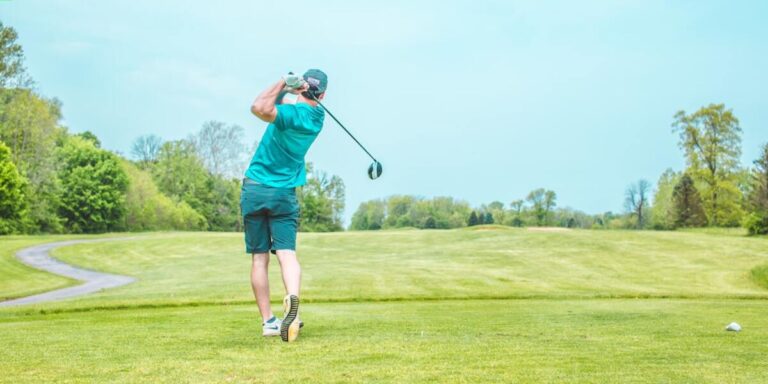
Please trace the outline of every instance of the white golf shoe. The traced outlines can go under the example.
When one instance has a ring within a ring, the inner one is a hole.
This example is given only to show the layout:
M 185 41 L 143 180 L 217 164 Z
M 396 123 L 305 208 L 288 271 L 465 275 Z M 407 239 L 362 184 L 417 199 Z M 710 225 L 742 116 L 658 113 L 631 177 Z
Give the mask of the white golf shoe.
M 278 317 L 273 316 L 269 321 L 263 323 L 262 327 L 263 331 L 262 336 L 276 336 L 280 335 L 280 330 L 282 321 Z

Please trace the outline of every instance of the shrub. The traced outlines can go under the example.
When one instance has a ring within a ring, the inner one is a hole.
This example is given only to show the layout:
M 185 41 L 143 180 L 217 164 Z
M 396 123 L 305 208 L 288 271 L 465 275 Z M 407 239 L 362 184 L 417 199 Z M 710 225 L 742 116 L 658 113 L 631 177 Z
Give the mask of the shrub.
M 747 215 L 744 222 L 744 226 L 748 231 L 749 235 L 764 235 L 768 234 L 768 214 L 764 213 L 754 212 L 748 215 Z

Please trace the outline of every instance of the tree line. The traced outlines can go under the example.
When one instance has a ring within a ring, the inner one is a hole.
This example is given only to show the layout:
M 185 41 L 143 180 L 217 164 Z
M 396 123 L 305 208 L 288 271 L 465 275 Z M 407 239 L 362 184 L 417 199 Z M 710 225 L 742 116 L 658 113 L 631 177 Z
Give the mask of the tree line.
M 448 197 L 437 197 L 429 199 L 410 195 L 397 195 L 382 199 L 371 200 L 361 204 L 353 215 L 350 230 L 373 230 L 410 227 L 422 229 L 447 229 L 481 225 L 494 224 L 519 227 L 528 226 L 559 226 L 573 228 L 589 228 L 602 227 L 615 216 L 611 213 L 596 215 L 590 215 L 574 209 L 557 207 L 557 194 L 551 190 L 540 188 L 532 191 L 523 199 L 514 200 L 507 204 L 497 200 L 472 209 L 468 202 Z
M 768 234 L 768 144 L 762 145 L 760 157 L 754 161 L 752 167 L 741 167 L 741 128 L 735 114 L 723 104 L 711 104 L 689 114 L 682 110 L 674 116 L 672 126 L 679 139 L 678 143 L 686 160 L 686 168 L 681 171 L 668 169 L 661 175 L 655 188 L 646 180 L 640 180 L 629 185 L 625 192 L 625 211 L 620 213 L 607 212 L 592 216 L 580 211 L 556 206 L 557 194 L 553 191 L 541 188 L 530 192 L 525 199 L 513 200 L 507 205 L 499 201 L 471 209 L 468 203 L 448 197 L 426 199 L 413 196 L 396 196 L 362 203 L 354 214 L 350 228 L 354 230 L 371 230 L 408 227 L 425 228 L 453 228 L 489 224 L 513 226 L 556 226 L 574 228 L 609 229 L 647 229 L 668 230 L 690 227 L 731 227 L 744 226 L 750 234 Z
M 132 143 L 130 158 L 102 148 L 97 136 L 88 131 L 74 134 L 62 125 L 61 102 L 54 98 L 46 98 L 35 91 L 23 65 L 23 49 L 16 42 L 16 31 L 0 24 L 0 234 L 19 233 L 95 233 L 111 231 L 191 230 L 238 231 L 242 229 L 239 201 L 242 175 L 256 146 L 245 146 L 244 128 L 215 121 L 205 122 L 200 130 L 185 139 L 166 141 L 155 135 L 141 136 Z M 302 211 L 301 231 L 341 231 L 344 205 L 344 182 L 339 178 L 314 169 L 310 164 L 308 168 L 308 184 L 297 193 Z
M 133 143 L 129 157 L 103 149 L 97 136 L 90 132 L 74 134 L 62 125 L 62 104 L 57 98 L 47 98 L 34 90 L 34 83 L 24 69 L 24 55 L 14 30 L 0 24 L 0 233 L 87 233 L 112 231 L 191 230 L 237 231 L 242 229 L 239 207 L 240 179 L 257 144 L 246 146 L 242 127 L 215 121 L 205 122 L 199 131 L 185 139 L 166 141 L 155 135 L 140 136 Z M 655 188 L 645 179 L 629 185 L 625 192 L 625 212 L 589 214 L 574 209 L 557 207 L 557 193 L 543 188 L 535 189 L 523 198 L 504 203 L 496 201 L 476 207 L 452 197 L 423 198 L 409 195 L 399 195 L 362 203 L 353 215 L 350 230 L 371 230 L 406 227 L 443 229 L 490 224 L 514 226 L 553 226 L 600 229 L 668 229 L 709 226 L 728 227 L 745 226 L 751 234 L 768 234 L 768 143 L 763 146 L 759 157 L 751 167 L 741 167 L 741 127 L 733 111 L 720 104 L 711 104 L 691 113 L 680 111 L 674 116 L 672 127 L 686 161 L 686 169 L 677 171 L 669 169 L 660 176 Z M 301 214 L 300 231 L 343 231 L 344 185 L 342 178 L 315 169 L 308 163 L 308 183 L 298 191 Z

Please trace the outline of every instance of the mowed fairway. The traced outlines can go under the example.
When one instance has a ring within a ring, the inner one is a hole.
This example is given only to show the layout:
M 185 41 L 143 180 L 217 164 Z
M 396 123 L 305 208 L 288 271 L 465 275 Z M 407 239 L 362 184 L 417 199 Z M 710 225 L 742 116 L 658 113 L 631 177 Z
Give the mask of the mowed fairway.
M 765 286 L 768 240 L 723 233 L 591 231 L 542 232 L 495 227 L 477 230 L 366 232 L 300 235 L 300 257 L 304 268 L 302 318 L 307 325 L 296 344 L 284 344 L 277 338 L 262 339 L 258 313 L 252 302 L 248 281 L 249 257 L 243 253 L 241 234 L 189 233 L 144 234 L 133 240 L 83 244 L 55 250 L 55 257 L 83 267 L 138 277 L 137 283 L 75 300 L 0 310 L 0 381 L 5 382 L 399 382 L 670 382 L 768 382 L 765 357 L 768 352 L 768 291 Z M 72 283 L 13 265 L 9 251 L 18 247 L 3 243 L 0 276 L 4 280 L 9 270 L 23 286 L 0 283 L 0 296 L 12 297 Z M 272 287 L 275 303 L 283 296 L 277 262 L 273 259 Z M 739 334 L 724 332 L 725 324 L 737 320 L 745 329 Z M 50 238 L 13 238 L 19 244 L 47 242 Z

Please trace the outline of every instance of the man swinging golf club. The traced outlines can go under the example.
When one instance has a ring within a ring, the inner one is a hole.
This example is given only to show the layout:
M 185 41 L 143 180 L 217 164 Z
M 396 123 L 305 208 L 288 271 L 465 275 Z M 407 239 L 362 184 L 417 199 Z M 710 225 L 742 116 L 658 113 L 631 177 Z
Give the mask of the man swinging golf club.
M 295 188 L 306 184 L 305 155 L 322 129 L 325 113 L 318 103 L 323 98 L 327 87 L 327 75 L 318 69 L 309 69 L 302 77 L 290 73 L 266 89 L 256 98 L 251 107 L 251 112 L 260 119 L 269 124 L 251 161 L 244 178 L 241 197 L 241 209 L 244 220 L 246 252 L 252 255 L 251 285 L 263 320 L 263 336 L 280 335 L 283 341 L 293 342 L 298 336 L 301 323 L 298 316 L 301 271 L 296 252 L 296 241 L 299 218 L 299 208 Z M 284 317 L 281 321 L 271 311 L 268 272 L 270 252 L 276 254 L 281 270 L 286 293 L 284 300 Z M 298 95 L 294 101 L 284 98 L 287 93 Z

